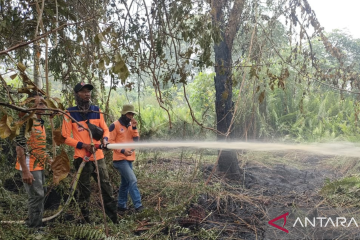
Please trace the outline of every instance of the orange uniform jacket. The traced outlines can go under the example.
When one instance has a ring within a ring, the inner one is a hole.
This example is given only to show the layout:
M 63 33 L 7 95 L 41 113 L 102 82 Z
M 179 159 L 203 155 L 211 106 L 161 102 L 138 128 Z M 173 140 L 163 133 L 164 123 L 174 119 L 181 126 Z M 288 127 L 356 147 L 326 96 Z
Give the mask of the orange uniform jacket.
M 26 156 L 25 155 L 26 164 L 30 171 L 34 171 L 43 170 L 44 166 L 45 160 L 49 157 L 46 151 L 46 136 L 45 129 L 40 120 L 34 119 L 32 128 L 30 133 L 30 137 L 26 140 L 26 147 L 23 142 L 22 144 L 21 141 L 17 142 L 19 146 L 24 147 Z M 25 130 L 24 125 L 20 133 L 21 136 L 17 137 L 17 139 L 24 138 Z M 18 170 L 22 170 L 19 162 L 18 157 L 15 168 Z
M 65 144 L 66 144 L 75 148 L 74 159 L 79 158 L 83 158 L 86 154 L 86 150 L 82 148 L 83 143 L 91 144 L 91 140 L 88 131 L 81 127 L 77 125 L 78 124 L 64 114 L 64 118 L 62 126 L 62 134 L 65 139 Z M 100 113 L 101 111 L 99 107 L 91 105 L 89 111 L 95 111 L 86 113 L 84 118 L 88 118 L 91 123 L 103 129 L 104 133 L 103 138 L 107 140 L 109 135 L 109 130 L 104 120 L 103 114 Z M 79 108 L 76 106 L 67 109 L 67 113 L 82 125 L 87 128 L 86 120 L 81 116 L 80 112 L 71 112 L 74 111 L 79 111 Z M 98 160 L 104 158 L 104 155 L 101 149 L 96 150 L 96 159 Z M 100 144 L 101 142 L 93 139 L 93 144 Z M 89 161 L 95 161 L 92 154 Z
M 135 126 L 134 128 L 130 125 L 126 126 L 122 123 L 120 119 L 110 125 L 109 130 L 110 130 L 110 134 L 109 143 L 130 143 L 136 141 L 138 141 L 139 137 L 139 134 L 137 129 Z M 113 161 L 118 161 L 123 160 L 134 161 L 135 159 L 135 151 L 133 151 L 132 155 L 128 156 L 123 155 L 125 149 L 118 150 L 114 150 L 113 153 Z M 127 149 L 131 151 L 131 148 Z

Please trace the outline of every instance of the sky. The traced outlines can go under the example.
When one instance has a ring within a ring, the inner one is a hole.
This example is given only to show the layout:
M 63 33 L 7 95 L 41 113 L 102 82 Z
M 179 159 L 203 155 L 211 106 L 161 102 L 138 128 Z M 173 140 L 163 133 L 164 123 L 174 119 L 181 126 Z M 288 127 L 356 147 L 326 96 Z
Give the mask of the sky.
M 360 38 L 360 28 L 359 24 L 360 16 L 360 0 L 308 0 L 311 7 L 314 11 L 320 23 L 324 28 L 326 32 L 336 29 L 347 30 L 346 32 L 350 34 L 354 38 Z

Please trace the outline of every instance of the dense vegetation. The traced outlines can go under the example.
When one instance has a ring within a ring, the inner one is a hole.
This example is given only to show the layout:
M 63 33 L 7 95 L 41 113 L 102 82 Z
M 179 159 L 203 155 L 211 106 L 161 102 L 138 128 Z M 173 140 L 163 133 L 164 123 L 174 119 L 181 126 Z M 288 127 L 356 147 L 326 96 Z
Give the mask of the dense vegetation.
M 324 32 L 307 0 L 297 1 L 218 1 L 214 6 L 213 1 L 121 1 L 79 1 L 67 0 L 33 1 L 0 0 L 0 81 L 0 122 L 1 150 L 0 170 L 1 220 L 19 220 L 25 217 L 26 199 L 14 167 L 15 157 L 13 138 L 19 130 L 19 112 L 27 108 L 26 98 L 29 91 L 40 89 L 47 97 L 47 106 L 61 112 L 64 108 L 74 105 L 73 86 L 81 80 L 95 84 L 92 99 L 106 113 L 105 117 L 108 124 L 119 118 L 122 104 L 131 103 L 138 108 L 141 138 L 145 140 L 214 140 L 224 136 L 241 141 L 273 141 L 290 142 L 359 141 L 359 61 L 360 41 L 341 31 Z M 194 232 L 181 226 L 178 218 L 186 215 L 185 209 L 205 194 L 214 195 L 225 187 L 214 179 L 210 188 L 205 180 L 208 176 L 201 170 L 207 164 L 216 162 L 216 151 L 181 151 L 169 156 L 158 150 L 139 150 L 137 170 L 139 184 L 149 210 L 140 216 L 132 215 L 124 218 L 120 226 L 110 225 L 110 236 L 117 238 L 130 238 L 145 231 L 139 238 L 191 236 L 202 239 L 216 238 L 221 230 L 198 229 Z M 97 239 L 106 237 L 97 199 L 93 198 L 95 226 L 76 226 L 79 212 L 75 203 L 61 218 L 49 224 L 48 237 Z M 71 160 L 72 149 L 63 145 L 57 146 L 52 138 L 60 127 L 63 115 L 59 114 L 47 123 L 49 149 L 55 157 L 64 151 Z M 12 240 L 28 234 L 25 226 L 7 225 L 0 230 L 0 235 Z M 49 187 L 62 195 L 67 195 L 73 172 L 57 186 L 53 184 L 49 167 Z M 106 153 L 113 185 L 118 185 L 119 177 L 112 167 L 110 153 Z M 231 53 L 227 62 L 217 54 L 226 46 Z M 225 117 L 234 116 L 223 123 L 219 112 L 222 105 L 226 110 Z M 216 77 L 225 75 L 223 89 L 216 86 L 220 81 Z M 177 160 L 175 166 L 165 164 L 171 156 Z M 51 210 L 48 215 L 57 211 Z

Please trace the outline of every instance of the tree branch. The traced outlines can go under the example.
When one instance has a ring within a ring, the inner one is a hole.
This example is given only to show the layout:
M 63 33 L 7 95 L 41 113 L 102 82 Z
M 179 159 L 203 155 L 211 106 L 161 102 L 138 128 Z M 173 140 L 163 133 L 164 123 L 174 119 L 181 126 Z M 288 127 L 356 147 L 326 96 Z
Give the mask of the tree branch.
M 15 102 L 12 97 L 8 88 L 6 82 L 0 74 L 0 79 L 5 89 L 7 90 L 8 96 L 10 99 L 12 103 L 16 103 Z
M 74 23 L 66 23 L 62 25 L 61 26 L 51 30 L 45 33 L 40 35 L 29 41 L 20 43 L 5 50 L 1 51 L 0 50 L 0 55 L 6 54 L 6 53 L 22 47 L 26 46 L 43 38 L 54 32 L 58 31 L 58 30 L 63 28 L 69 26 L 77 24 L 88 21 L 92 19 L 94 17 L 87 19 L 86 20 Z
M 236 35 L 240 27 L 240 21 L 244 7 L 245 3 L 245 0 L 235 0 L 233 7 L 231 10 L 230 15 L 226 29 L 225 33 L 227 37 L 226 38 L 227 45 L 228 45 L 231 50 L 233 43 L 233 42 Z
M 207 127 L 205 127 L 202 123 L 198 122 L 198 121 L 195 116 L 192 109 L 186 94 L 186 91 L 185 84 L 183 84 L 184 96 L 185 99 L 189 108 L 191 116 L 194 122 L 195 122 L 201 127 L 212 131 L 220 135 L 226 135 L 216 129 Z

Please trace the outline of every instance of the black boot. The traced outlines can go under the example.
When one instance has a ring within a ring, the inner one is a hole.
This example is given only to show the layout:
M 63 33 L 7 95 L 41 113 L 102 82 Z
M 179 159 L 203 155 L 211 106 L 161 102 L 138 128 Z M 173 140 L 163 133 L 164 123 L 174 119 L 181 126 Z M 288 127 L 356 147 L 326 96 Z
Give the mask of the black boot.
M 118 224 L 119 223 L 118 220 L 117 215 L 113 215 L 115 216 L 111 216 L 110 218 L 114 224 Z

